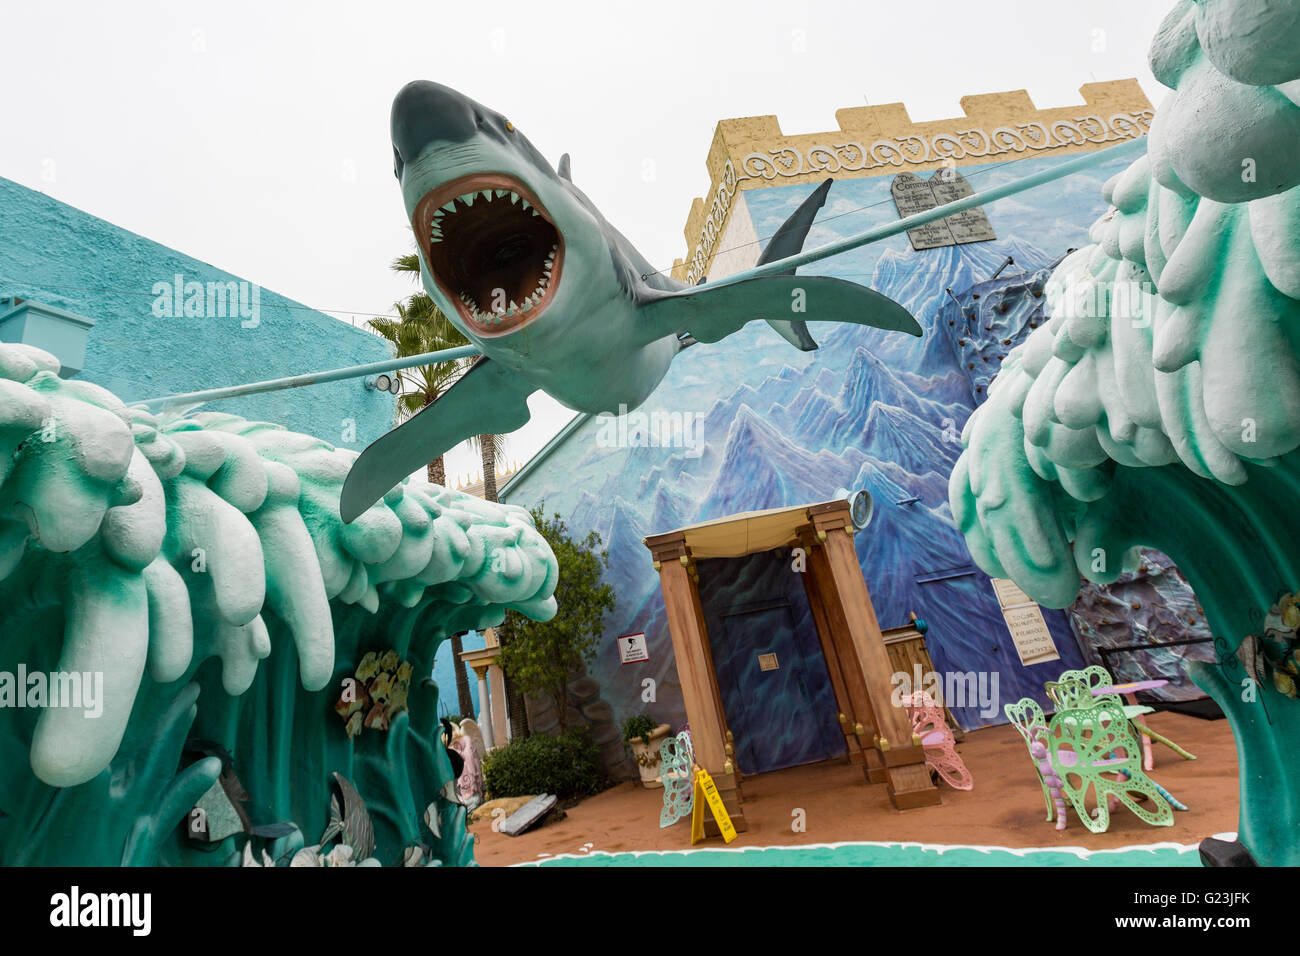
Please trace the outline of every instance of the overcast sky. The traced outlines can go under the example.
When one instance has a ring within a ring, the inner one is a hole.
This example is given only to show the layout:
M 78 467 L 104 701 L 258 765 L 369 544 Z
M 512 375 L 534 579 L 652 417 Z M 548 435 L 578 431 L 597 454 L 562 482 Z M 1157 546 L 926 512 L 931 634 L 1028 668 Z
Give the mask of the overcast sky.
M 785 134 L 834 130 L 837 108 L 904 101 L 914 121 L 957 117 L 962 95 L 1025 88 L 1042 109 L 1077 104 L 1082 83 L 1135 76 L 1154 103 L 1162 95 L 1146 64 L 1146 45 L 1170 4 L 1156 0 L 970 0 L 706 3 L 426 2 L 174 3 L 5 0 L 0 10 L 0 174 L 346 321 L 384 313 L 412 287 L 387 269 L 393 256 L 413 248 L 392 166 L 387 120 L 392 96 L 408 79 L 427 78 L 451 85 L 508 116 L 552 162 L 568 150 L 576 182 L 653 263 L 666 268 L 687 251 L 683 230 L 690 203 L 709 186 L 704 163 L 715 125 L 722 118 L 775 113 Z M 535 399 L 535 422 L 511 441 L 511 457 L 527 459 L 571 414 Z M 453 478 L 474 464 L 460 449 L 448 464 Z

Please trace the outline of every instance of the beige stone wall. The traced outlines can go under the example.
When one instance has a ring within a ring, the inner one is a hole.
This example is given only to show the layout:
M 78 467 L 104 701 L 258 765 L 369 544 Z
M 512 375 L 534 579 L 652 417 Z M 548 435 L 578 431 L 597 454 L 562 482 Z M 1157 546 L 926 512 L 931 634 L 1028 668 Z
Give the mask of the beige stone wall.
M 751 268 L 756 262 L 761 251 L 761 243 L 748 210 L 743 192 L 737 192 L 733 205 L 709 263 L 709 275 L 715 280 Z
M 962 97 L 962 117 L 914 123 L 901 103 L 845 108 L 836 113 L 839 130 L 785 137 L 774 115 L 723 120 L 718 123 L 706 162 L 712 182 L 707 198 L 693 200 L 685 229 L 688 257 L 673 264 L 672 276 L 692 283 L 707 272 L 742 191 L 770 186 L 820 182 L 829 176 L 839 179 L 873 176 L 1052 155 L 1066 155 L 1098 149 L 1147 133 L 1154 112 L 1135 79 L 1085 84 L 1080 90 L 1084 104 L 1039 110 L 1024 90 Z

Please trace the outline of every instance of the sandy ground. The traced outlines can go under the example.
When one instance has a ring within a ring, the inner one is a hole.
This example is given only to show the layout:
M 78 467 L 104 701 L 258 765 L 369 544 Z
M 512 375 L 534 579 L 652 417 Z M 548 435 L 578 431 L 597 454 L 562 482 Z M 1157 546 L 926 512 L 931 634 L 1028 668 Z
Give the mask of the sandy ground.
M 1159 842 L 1195 843 L 1206 836 L 1237 828 L 1238 770 L 1235 747 L 1228 723 L 1162 712 L 1147 717 L 1152 727 L 1199 757 L 1187 762 L 1157 743 L 1152 777 L 1191 809 L 1176 813 L 1173 827 L 1147 827 L 1121 805 L 1113 815 L 1107 833 L 1090 834 L 1069 808 L 1067 829 L 1059 831 L 1045 821 L 1045 805 L 1030 758 L 1016 730 L 1008 725 L 970 732 L 957 748 L 976 780 L 973 791 L 955 791 L 940 782 L 943 805 L 899 812 L 891 808 L 885 784 L 867 785 L 860 768 L 833 761 L 745 777 L 743 788 L 748 832 L 739 834 L 731 847 L 867 841 L 897 841 L 1013 847 L 1076 847 L 1103 849 Z M 658 825 L 663 792 L 627 782 L 569 808 L 566 818 L 514 838 L 493 831 L 489 822 L 472 824 L 478 862 L 487 866 L 533 861 L 543 855 L 579 854 L 592 851 L 677 850 L 689 847 L 689 820 L 661 830 Z M 805 811 L 806 832 L 792 831 L 796 808 Z M 698 846 L 723 846 L 716 837 Z

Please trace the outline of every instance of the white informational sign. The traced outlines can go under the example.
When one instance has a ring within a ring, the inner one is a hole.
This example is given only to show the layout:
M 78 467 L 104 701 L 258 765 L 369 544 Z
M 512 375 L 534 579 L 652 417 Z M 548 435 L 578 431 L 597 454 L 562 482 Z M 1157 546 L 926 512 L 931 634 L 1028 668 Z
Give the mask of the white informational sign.
M 1010 579 L 991 578 L 992 585 L 1002 608 L 1016 607 L 1034 603 L 1031 598 Z
M 621 636 L 617 638 L 621 663 L 625 664 L 648 661 L 648 651 L 644 633 L 635 633 Z
M 992 578 L 992 583 L 1000 604 L 1004 618 L 1022 665 L 1026 666 L 1059 660 L 1059 654 L 1040 608 L 1012 580 Z
M 779 669 L 778 656 L 774 653 L 764 653 L 757 656 L 761 671 L 770 671 Z

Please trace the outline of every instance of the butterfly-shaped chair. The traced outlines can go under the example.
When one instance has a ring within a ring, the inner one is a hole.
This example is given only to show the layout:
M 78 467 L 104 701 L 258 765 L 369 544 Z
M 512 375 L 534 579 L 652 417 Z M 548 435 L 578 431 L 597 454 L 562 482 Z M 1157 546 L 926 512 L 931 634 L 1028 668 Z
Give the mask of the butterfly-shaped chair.
M 690 731 L 684 730 L 673 737 L 665 737 L 660 743 L 660 779 L 663 785 L 664 799 L 659 826 L 664 829 L 691 814 L 693 807 L 694 775 L 693 770 L 694 759 Z
M 954 789 L 973 790 L 973 776 L 956 750 L 956 742 L 951 729 L 947 724 L 943 709 L 926 691 L 918 690 L 901 698 L 912 724 L 913 733 L 920 736 L 926 759 L 926 764 Z
M 1005 714 L 1024 740 L 1039 777 L 1047 810 L 1047 822 L 1056 819 L 1056 829 L 1061 830 L 1066 828 L 1066 796 L 1078 811 L 1081 802 L 1085 803 L 1090 790 L 1096 796 L 1096 788 L 1085 782 L 1085 775 L 1074 771 L 1079 765 L 1081 747 L 1073 739 L 1077 736 L 1091 740 L 1093 724 L 1067 711 L 1049 724 L 1040 705 L 1030 697 L 1004 706 Z M 1095 833 L 1108 827 L 1109 815 L 1122 801 L 1111 791 L 1134 779 L 1128 756 L 1137 754 L 1136 738 L 1129 728 L 1123 744 L 1103 753 L 1099 760 L 1087 759 L 1085 763 L 1089 773 L 1117 772 L 1119 780 L 1106 780 L 1102 786 L 1106 799 L 1101 802 L 1105 814 L 1099 825 L 1090 809 L 1080 813 L 1080 819 Z M 1174 809 L 1188 809 L 1160 785 L 1143 774 L 1133 789 L 1149 795 L 1150 791 L 1143 788 L 1148 784 Z M 1101 705 L 1088 693 L 1089 711 L 1104 707 L 1100 720 L 1103 725 L 1115 718 L 1116 705 L 1108 700 Z M 1068 693 L 1066 699 L 1084 701 L 1076 690 Z M 1140 818 L 1157 825 L 1169 825 L 1153 821 L 1135 809 Z M 1133 809 L 1133 804 L 1125 799 L 1124 804 Z M 1066 738 L 1065 747 L 1059 742 L 1062 737 Z M 1117 727 L 1116 735 L 1124 736 Z
M 1057 821 L 1057 829 L 1065 829 L 1065 805 L 1059 777 L 1051 766 L 1045 741 L 1048 728 L 1047 720 L 1041 707 L 1034 698 L 1024 698 L 1017 703 L 1004 705 L 1004 711 L 1009 721 L 1018 731 L 1024 740 L 1039 777 L 1047 809 L 1046 821 L 1051 822 L 1055 814 Z
M 1138 718 L 1154 712 L 1153 708 L 1143 705 L 1125 703 L 1116 693 L 1093 697 L 1094 701 L 1103 699 L 1122 708 L 1126 717 L 1142 736 L 1143 766 L 1148 773 L 1154 766 L 1152 740 L 1164 744 L 1184 759 L 1193 760 L 1197 758 L 1176 743 L 1140 722 Z M 1057 710 L 1089 705 L 1086 699 L 1065 701 L 1057 699 L 1061 689 L 1070 682 L 1084 682 L 1089 697 L 1095 688 L 1115 686 L 1114 677 L 1101 665 L 1092 665 L 1082 670 L 1064 671 L 1056 681 L 1046 683 L 1045 688 L 1050 699 L 1057 704 Z
M 1142 765 L 1142 753 L 1138 739 L 1121 706 L 1104 696 L 1093 700 L 1093 706 L 1059 710 L 1049 723 L 1045 739 L 1048 758 L 1060 781 L 1060 788 L 1086 827 L 1094 833 L 1104 832 L 1109 826 L 1110 813 L 1121 803 L 1148 825 L 1169 827 L 1173 822 L 1173 808 L 1163 788 L 1147 777 Z M 1076 699 L 1082 682 L 1072 681 L 1076 686 L 1065 690 L 1063 700 Z M 1139 794 L 1148 798 L 1145 806 L 1135 798 Z M 1082 693 L 1091 696 L 1083 684 Z

